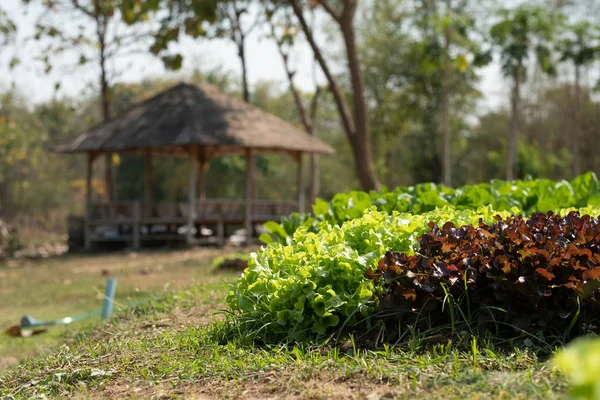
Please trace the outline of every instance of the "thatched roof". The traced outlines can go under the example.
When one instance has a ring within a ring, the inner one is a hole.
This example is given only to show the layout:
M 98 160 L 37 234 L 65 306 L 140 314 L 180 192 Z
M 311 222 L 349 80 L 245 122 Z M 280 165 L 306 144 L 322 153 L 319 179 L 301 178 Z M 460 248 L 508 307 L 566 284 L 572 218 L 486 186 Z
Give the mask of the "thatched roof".
M 194 85 L 181 83 L 153 97 L 134 106 L 122 115 L 85 131 L 70 141 L 56 148 L 60 152 L 134 152 L 149 148 L 158 153 L 186 153 L 191 145 L 198 145 L 214 154 L 230 154 L 243 153 L 246 148 L 256 149 L 257 152 L 300 152 L 333 153 L 333 148 L 309 135 L 305 131 L 239 99 L 223 93 L 211 85 Z

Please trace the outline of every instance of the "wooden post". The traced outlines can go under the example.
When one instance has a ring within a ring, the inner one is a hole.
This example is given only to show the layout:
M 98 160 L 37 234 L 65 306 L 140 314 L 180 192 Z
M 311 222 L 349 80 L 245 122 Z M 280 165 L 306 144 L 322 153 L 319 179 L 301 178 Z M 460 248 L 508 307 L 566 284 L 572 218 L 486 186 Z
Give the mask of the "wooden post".
M 190 245 L 194 243 L 194 237 L 193 230 L 195 227 L 195 217 L 196 209 L 195 205 L 196 201 L 196 187 L 198 180 L 198 151 L 197 146 L 193 145 L 191 149 L 190 160 L 189 192 L 188 203 L 187 229 L 186 238 L 187 244 Z
M 251 244 L 253 232 L 252 231 L 252 220 L 253 186 L 253 172 L 254 166 L 253 153 L 251 148 L 246 148 L 246 198 L 245 217 L 246 239 L 246 244 Z
M 151 149 L 147 148 L 145 152 L 145 164 L 144 199 L 144 217 L 152 217 L 152 162 L 152 154 Z
M 136 250 L 140 249 L 141 245 L 140 230 L 141 226 L 140 225 L 141 207 L 139 201 L 134 202 L 132 221 L 133 247 Z
M 84 246 L 85 250 L 91 250 L 91 228 L 90 224 L 92 215 L 92 186 L 91 184 L 93 172 L 93 164 L 94 156 L 91 152 L 87 152 L 87 165 L 86 188 L 86 202 L 85 206 L 84 229 Z
M 208 166 L 210 162 L 206 157 L 203 151 L 199 153 L 199 164 L 198 187 L 198 192 L 199 190 L 198 199 L 203 202 L 206 198 L 206 189 L 205 174 Z
M 303 190 L 303 156 L 302 158 L 303 153 L 299 152 L 296 159 L 297 163 L 297 187 L 298 205 L 297 203 L 299 213 L 305 213 L 305 202 Z
M 221 218 L 217 223 L 217 237 L 219 246 L 223 246 L 225 242 L 225 229 L 224 222 Z
M 105 189 L 108 203 L 112 203 L 115 199 L 114 190 L 114 173 L 112 153 L 105 153 Z
M 205 157 L 204 152 L 200 150 L 198 160 L 198 210 L 199 216 L 201 218 L 204 207 L 204 203 L 206 199 L 205 186 L 205 173 L 208 162 Z

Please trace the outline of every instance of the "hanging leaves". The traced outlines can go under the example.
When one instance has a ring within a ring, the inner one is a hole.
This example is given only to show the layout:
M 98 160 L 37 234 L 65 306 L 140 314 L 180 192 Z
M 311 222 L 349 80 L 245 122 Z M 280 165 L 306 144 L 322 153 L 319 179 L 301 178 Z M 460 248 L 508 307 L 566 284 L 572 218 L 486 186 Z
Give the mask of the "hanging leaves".
M 455 61 L 456 63 L 457 69 L 462 73 L 466 72 L 467 69 L 469 64 L 467 59 L 465 55 L 462 54 L 457 56 Z
M 183 57 L 180 53 L 175 55 L 169 56 L 164 56 L 161 58 L 166 67 L 173 70 L 177 70 L 181 69 L 183 61 Z

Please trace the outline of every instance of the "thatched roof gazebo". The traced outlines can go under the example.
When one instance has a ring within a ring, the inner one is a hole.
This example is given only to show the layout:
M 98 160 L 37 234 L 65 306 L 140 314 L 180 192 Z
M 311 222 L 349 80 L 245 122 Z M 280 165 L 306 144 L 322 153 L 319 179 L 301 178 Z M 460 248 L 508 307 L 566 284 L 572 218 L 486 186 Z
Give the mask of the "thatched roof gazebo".
M 212 86 L 181 83 L 134 106 L 122 115 L 87 130 L 68 142 L 57 147 L 57 151 L 65 153 L 88 153 L 85 229 L 85 246 L 89 249 L 93 240 L 131 240 L 137 248 L 153 224 L 185 224 L 187 228 L 186 238 L 189 244 L 194 242 L 197 230 L 191 228 L 212 220 L 220 224 L 237 221 L 242 217 L 250 239 L 253 223 L 279 217 L 291 210 L 282 204 L 254 200 L 253 187 L 253 155 L 264 153 L 276 153 L 290 155 L 296 160 L 298 168 L 298 201 L 295 208 L 304 212 L 302 189 L 302 154 L 307 153 L 334 153 L 332 148 L 304 131 L 272 115 L 241 100 L 223 93 Z M 91 192 L 92 164 L 97 157 L 112 153 L 136 153 L 145 155 L 144 203 L 128 202 L 92 203 Z M 171 213 L 164 211 L 170 208 L 152 204 L 152 155 L 184 156 L 190 158 L 189 198 L 184 208 L 171 205 Z M 244 155 L 246 159 L 246 198 L 244 202 L 211 200 L 206 199 L 204 191 L 204 173 L 212 158 L 225 155 Z M 92 230 L 95 226 L 120 225 L 131 227 L 101 238 Z

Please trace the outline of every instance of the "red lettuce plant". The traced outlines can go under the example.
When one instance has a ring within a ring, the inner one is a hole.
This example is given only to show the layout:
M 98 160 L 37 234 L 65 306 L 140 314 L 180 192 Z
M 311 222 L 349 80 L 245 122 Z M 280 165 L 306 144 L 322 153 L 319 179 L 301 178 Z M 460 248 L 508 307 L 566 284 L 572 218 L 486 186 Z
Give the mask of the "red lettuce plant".
M 404 325 L 416 324 L 420 330 L 456 321 L 457 316 L 470 323 L 477 323 L 478 328 L 509 336 L 525 332 L 547 331 L 565 337 L 567 332 L 578 333 L 583 325 L 596 325 L 600 317 L 600 227 L 598 219 L 573 212 L 564 217 L 549 213 L 534 213 L 531 217 L 514 216 L 504 219 L 496 217 L 497 222 L 491 225 L 480 222 L 478 226 L 457 226 L 448 222 L 440 228 L 430 223 L 431 231 L 420 236 L 420 250 L 413 256 L 389 251 L 379 263 L 376 271 L 367 270 L 364 277 L 373 280 L 376 286 L 383 287 L 378 298 L 382 313 L 388 319 Z

